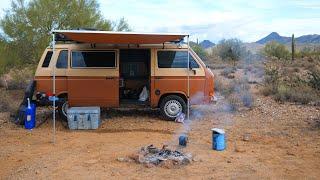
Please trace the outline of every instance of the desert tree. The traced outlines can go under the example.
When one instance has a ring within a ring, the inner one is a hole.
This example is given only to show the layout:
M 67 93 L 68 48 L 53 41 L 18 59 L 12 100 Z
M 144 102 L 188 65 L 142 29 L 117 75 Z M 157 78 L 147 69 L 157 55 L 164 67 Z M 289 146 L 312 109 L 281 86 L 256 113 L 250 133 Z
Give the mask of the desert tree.
M 128 24 L 123 17 L 119 22 L 113 22 L 104 18 L 100 10 L 99 3 L 95 0 L 32 0 L 28 1 L 20 0 L 13 0 L 9 9 L 5 10 L 5 15 L 0 21 L 0 26 L 2 30 L 2 35 L 5 40 L 13 53 L 17 54 L 20 62 L 35 64 L 39 58 L 43 50 L 49 43 L 51 38 L 50 31 L 54 29 L 66 29 L 89 28 L 93 28 L 101 30 L 113 30 L 126 31 L 130 30 Z
M 241 40 L 234 38 L 232 39 L 225 39 L 221 40 L 213 50 L 222 60 L 231 62 L 235 65 L 237 61 L 241 60 L 241 58 L 243 58 L 247 52 L 247 51 Z

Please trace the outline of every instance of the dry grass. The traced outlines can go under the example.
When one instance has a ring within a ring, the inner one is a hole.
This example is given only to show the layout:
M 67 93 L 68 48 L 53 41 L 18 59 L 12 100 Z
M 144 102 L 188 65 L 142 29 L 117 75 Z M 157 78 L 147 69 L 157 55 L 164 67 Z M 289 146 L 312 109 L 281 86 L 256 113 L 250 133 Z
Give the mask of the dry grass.
M 221 75 L 227 78 L 231 79 L 235 78 L 234 72 L 235 73 L 237 69 L 234 67 L 226 67 L 221 71 L 220 75 Z
M 16 108 L 13 98 L 10 96 L 8 91 L 3 89 L 0 89 L 0 100 L 1 98 L 0 105 L 0 112 L 9 112 L 13 113 L 17 110 L 17 106 Z
M 33 77 L 34 73 L 32 69 L 30 68 L 25 68 L 23 69 L 11 69 L 8 73 L 3 75 L 0 79 L 0 87 L 3 87 L 10 90 L 21 89 L 25 89 L 29 82 Z

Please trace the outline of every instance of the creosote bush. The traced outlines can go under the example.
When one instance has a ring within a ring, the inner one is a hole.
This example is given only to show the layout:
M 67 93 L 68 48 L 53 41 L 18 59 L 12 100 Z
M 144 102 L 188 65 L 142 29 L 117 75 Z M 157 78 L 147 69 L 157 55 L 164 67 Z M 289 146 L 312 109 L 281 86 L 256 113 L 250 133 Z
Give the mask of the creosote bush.
M 211 54 L 211 58 L 213 58 L 216 56 L 220 58 L 224 63 L 230 63 L 234 66 L 236 66 L 236 63 L 241 60 L 248 61 L 252 55 L 246 48 L 241 40 L 234 38 L 232 39 L 224 39 L 220 41 L 219 42 L 212 50 Z

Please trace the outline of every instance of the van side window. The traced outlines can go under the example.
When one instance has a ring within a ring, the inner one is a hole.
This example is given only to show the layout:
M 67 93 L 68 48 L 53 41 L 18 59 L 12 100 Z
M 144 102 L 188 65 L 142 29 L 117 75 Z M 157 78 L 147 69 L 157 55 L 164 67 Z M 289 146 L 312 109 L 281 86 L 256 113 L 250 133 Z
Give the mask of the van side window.
M 84 67 L 99 68 L 104 67 L 108 68 L 115 67 L 116 65 L 116 55 L 114 51 L 73 51 L 72 54 L 72 67 L 77 68 L 86 68 Z
M 158 67 L 161 68 L 188 68 L 188 52 L 186 51 L 158 51 L 157 53 L 158 63 Z M 190 63 L 190 68 L 199 68 L 199 66 L 197 62 L 194 59 L 190 53 L 189 59 Z
M 56 67 L 59 68 L 67 68 L 68 66 L 68 52 L 67 50 L 63 50 L 61 51 L 60 52 L 57 60 Z
M 49 66 L 52 56 L 53 52 L 51 51 L 47 51 L 47 53 L 43 62 L 42 67 L 46 68 L 47 67 Z

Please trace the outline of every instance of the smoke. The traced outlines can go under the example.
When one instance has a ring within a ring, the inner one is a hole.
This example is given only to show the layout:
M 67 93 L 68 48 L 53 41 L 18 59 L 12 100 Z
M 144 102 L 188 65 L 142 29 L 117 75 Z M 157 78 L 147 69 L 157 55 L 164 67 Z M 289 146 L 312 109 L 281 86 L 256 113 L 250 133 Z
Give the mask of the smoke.
M 185 120 L 181 127 L 176 132 L 172 143 L 177 144 L 178 137 L 181 135 L 188 135 L 194 129 L 198 128 L 202 121 L 208 121 L 212 122 L 212 127 L 206 127 L 208 128 L 203 130 L 209 133 L 212 128 L 218 128 L 225 129 L 233 125 L 234 123 L 233 115 L 240 111 L 250 110 L 254 105 L 254 96 L 252 90 L 252 86 L 262 83 L 264 74 L 263 61 L 260 56 L 247 53 L 249 56 L 244 57 L 239 61 L 237 66 L 230 67 L 226 70 L 214 70 L 215 78 L 215 85 L 220 87 L 216 88 L 215 96 L 218 101 L 214 104 L 208 104 L 192 106 L 190 109 L 190 118 Z M 190 99 L 191 104 L 201 104 L 205 98 L 203 92 L 196 92 Z M 220 71 L 228 74 L 226 75 L 219 75 Z M 234 69 L 231 72 L 230 69 Z

